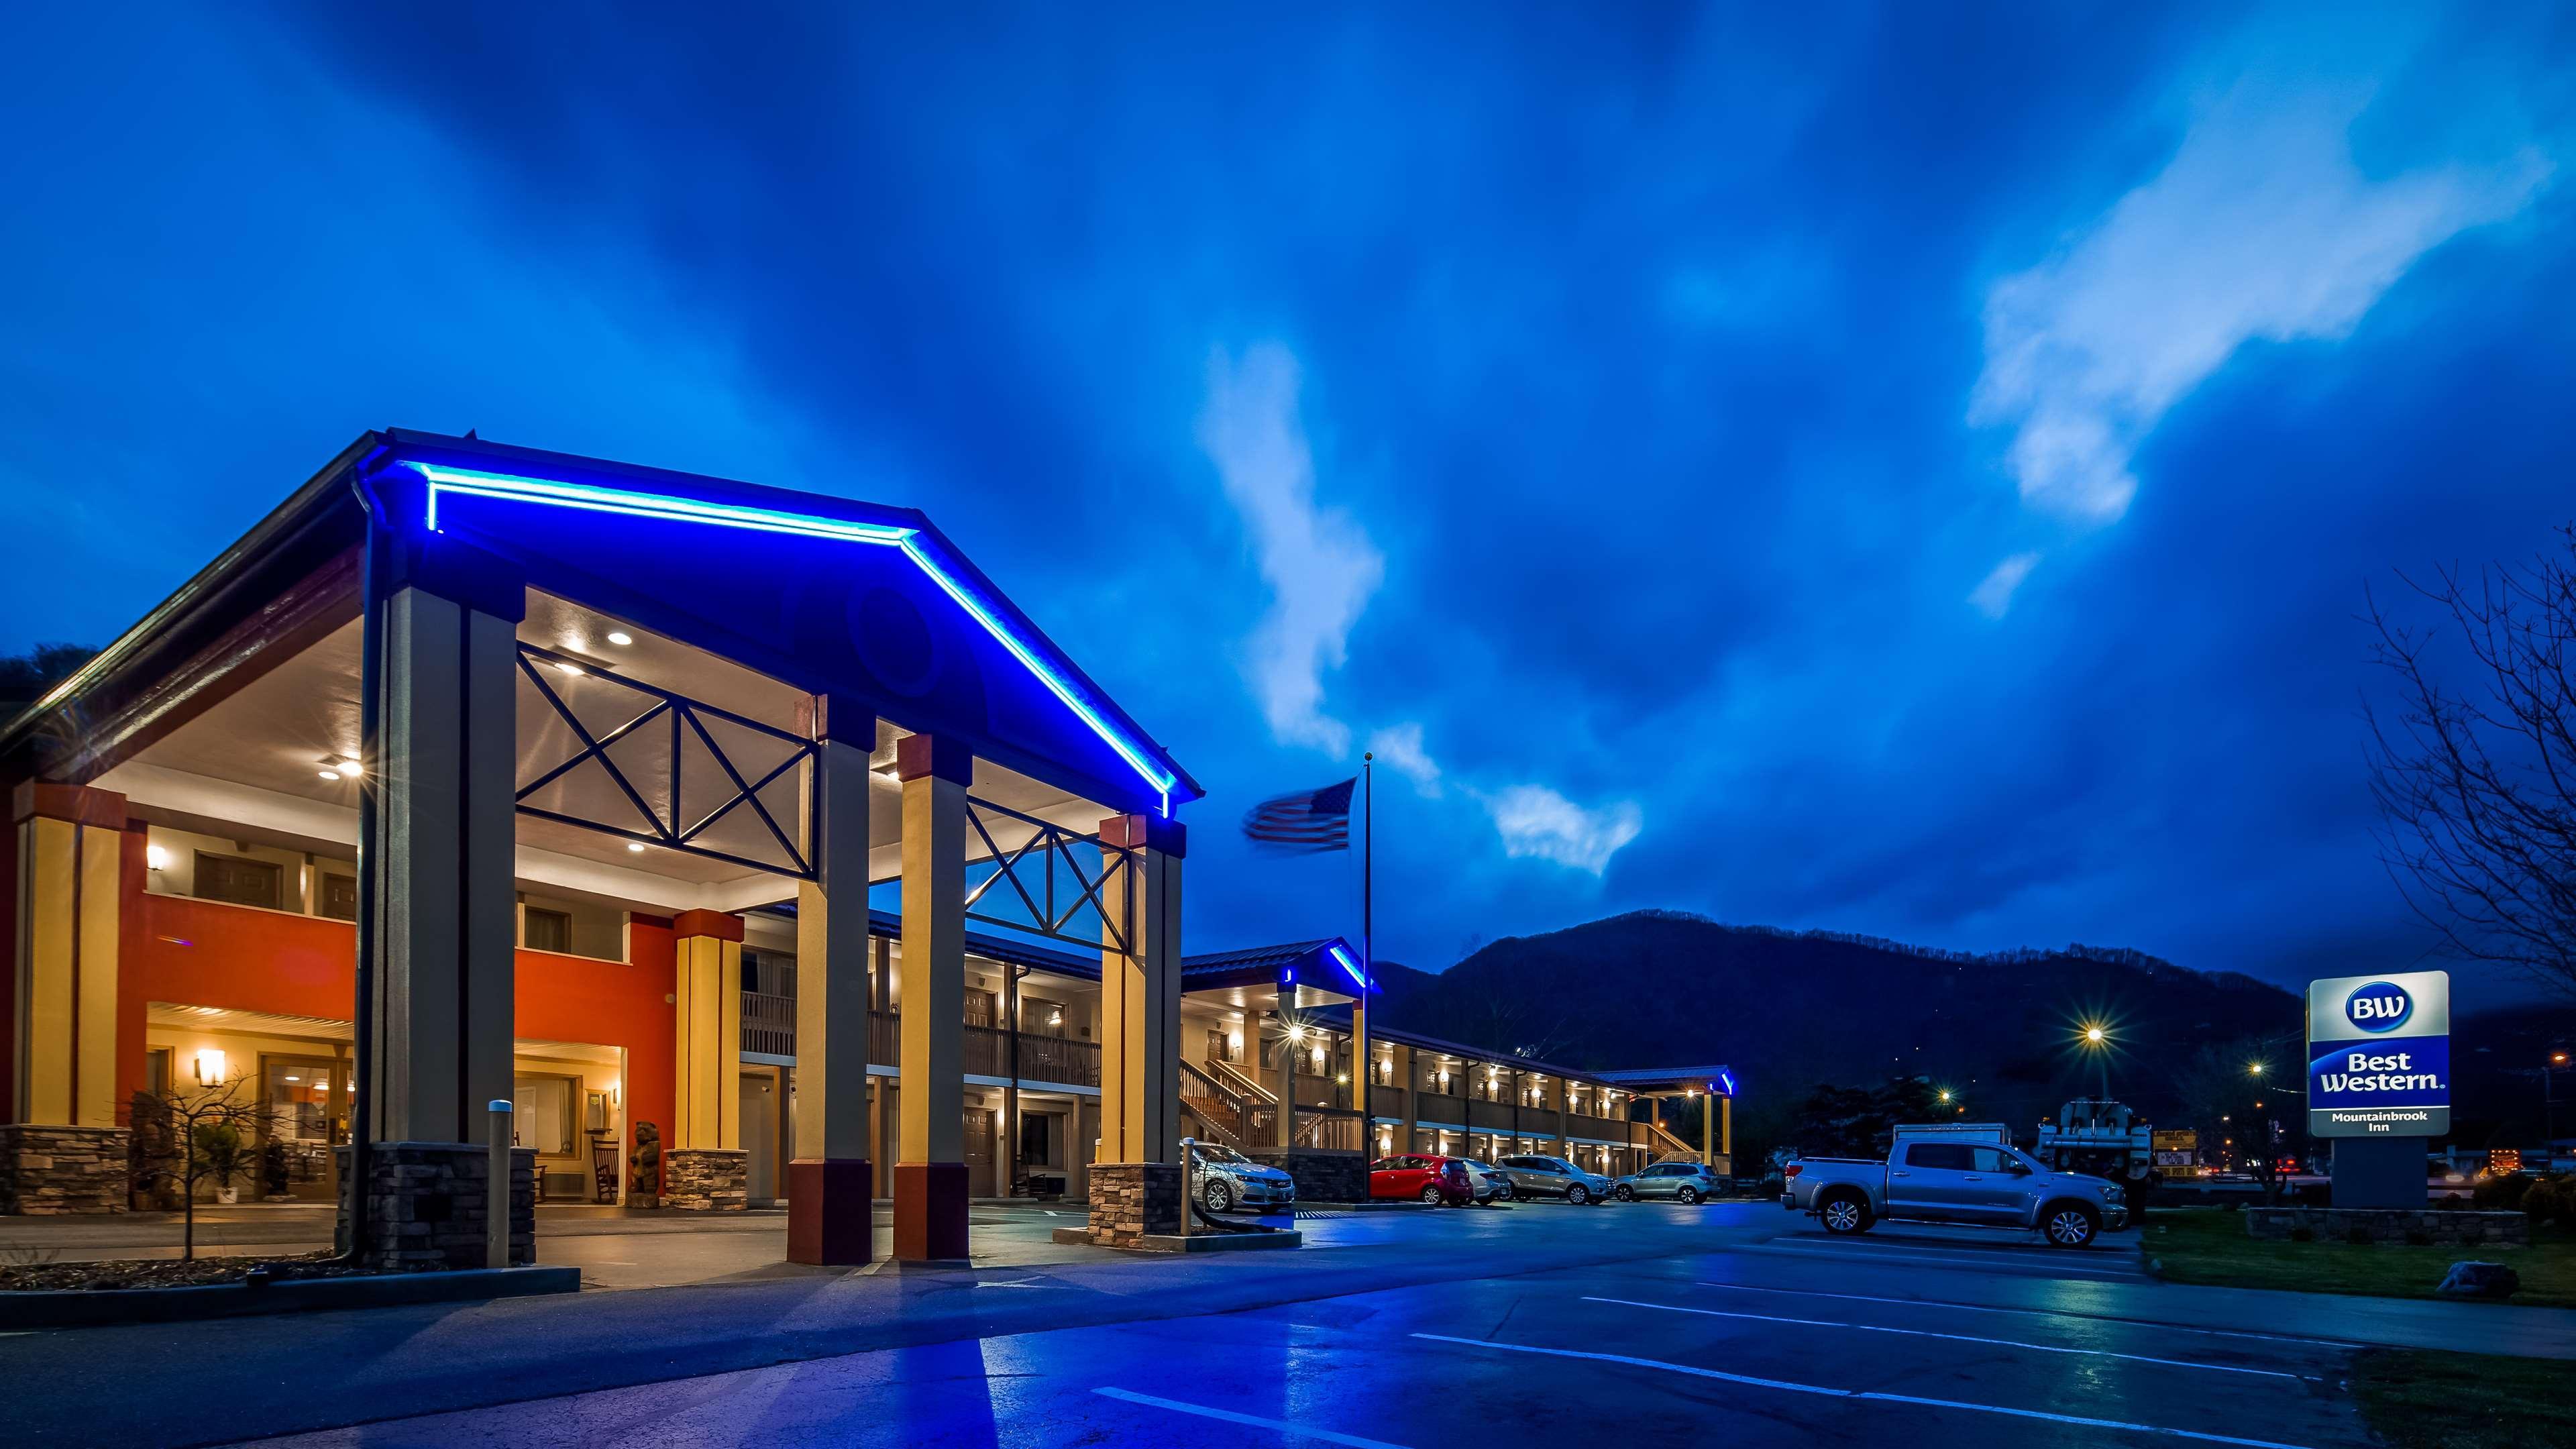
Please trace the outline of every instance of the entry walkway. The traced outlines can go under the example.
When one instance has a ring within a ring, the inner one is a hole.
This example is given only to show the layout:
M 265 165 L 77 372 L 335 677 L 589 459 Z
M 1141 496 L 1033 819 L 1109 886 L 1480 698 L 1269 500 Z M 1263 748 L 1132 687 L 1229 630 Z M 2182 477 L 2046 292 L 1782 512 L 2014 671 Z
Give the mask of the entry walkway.
M 539 1261 L 581 1268 L 585 1289 L 634 1289 L 782 1277 L 837 1276 L 847 1269 L 817 1269 L 785 1262 L 786 1209 L 780 1208 L 716 1214 L 568 1205 L 538 1208 Z M 182 1227 L 176 1215 L 154 1213 L 106 1216 L 0 1219 L 0 1247 L 50 1255 L 54 1262 L 177 1258 Z M 1048 1206 L 1023 1201 L 977 1202 L 970 1210 L 972 1262 L 976 1267 L 1014 1267 L 1117 1258 L 1110 1250 L 1055 1244 L 1052 1229 L 1085 1223 L 1087 1211 L 1079 1204 Z M 310 1251 L 331 1246 L 335 1215 L 328 1205 L 299 1203 L 201 1207 L 195 1227 L 199 1256 L 254 1256 Z M 892 1206 L 880 1200 L 874 1211 L 878 1272 L 892 1256 Z

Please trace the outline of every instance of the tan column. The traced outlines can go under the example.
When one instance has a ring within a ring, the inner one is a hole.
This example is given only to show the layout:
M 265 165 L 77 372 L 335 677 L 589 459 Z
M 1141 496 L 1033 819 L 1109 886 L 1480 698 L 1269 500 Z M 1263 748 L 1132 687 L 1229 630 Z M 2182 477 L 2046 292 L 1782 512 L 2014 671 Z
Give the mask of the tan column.
M 1716 1111 L 1716 1093 L 1702 1094 L 1703 1120 L 1702 1166 L 1708 1167 L 1713 1165 L 1714 1138 Z
M 872 1259 L 875 1168 L 872 1158 L 867 1065 L 870 1003 L 868 886 L 872 815 L 883 792 L 872 788 L 868 764 L 876 730 L 873 716 L 860 711 L 836 720 L 826 699 L 816 709 L 817 756 L 811 775 L 818 829 L 810 851 L 815 878 L 799 885 L 796 1101 L 788 1180 L 790 1261 L 822 1265 L 863 1264 Z
M 968 1257 L 968 1187 L 963 1155 L 964 866 L 966 793 L 973 758 L 962 742 L 916 733 L 897 742 L 897 771 L 902 787 L 902 957 L 905 984 L 900 1022 L 900 1151 L 895 1170 L 894 1215 L 895 1257 L 909 1261 L 957 1260 Z
M 1732 1097 L 1721 1099 L 1720 1110 L 1720 1155 L 1726 1158 L 1732 1172 Z
M 7 1122 L 57 1128 L 116 1128 L 115 1019 L 118 993 L 120 874 L 127 799 L 118 793 L 82 787 L 31 782 L 18 785 L 10 804 L 17 878 L 8 884 L 18 899 L 11 982 L 16 990 Z M 124 1150 L 115 1153 L 120 1178 Z
M 1418 1152 L 1419 1097 L 1422 1086 L 1415 1049 L 1399 1045 L 1396 1050 L 1397 1078 L 1405 1084 L 1405 1114 L 1402 1134 L 1395 1144 L 1395 1150 L 1401 1152 Z
M 743 926 L 740 918 L 721 912 L 691 909 L 675 918 L 676 971 L 674 996 L 676 1032 L 674 1125 L 666 1141 L 670 1150 L 739 1149 L 740 981 Z
M 1179 1126 L 1181 876 L 1186 837 L 1180 825 L 1140 814 L 1103 820 L 1098 832 L 1108 852 L 1125 852 L 1124 866 L 1103 865 L 1108 877 L 1100 893 L 1103 918 L 1101 1163 L 1168 1163 L 1176 1161 Z

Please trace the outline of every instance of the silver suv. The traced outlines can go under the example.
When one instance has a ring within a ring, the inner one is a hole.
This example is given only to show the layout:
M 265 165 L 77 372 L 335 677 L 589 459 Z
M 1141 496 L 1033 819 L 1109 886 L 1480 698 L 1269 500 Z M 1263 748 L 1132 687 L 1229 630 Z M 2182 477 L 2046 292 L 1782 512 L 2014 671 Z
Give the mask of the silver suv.
M 1559 1197 L 1578 1205 L 1601 1201 L 1610 1193 L 1611 1183 L 1607 1177 L 1586 1171 L 1562 1159 L 1535 1155 L 1517 1155 L 1500 1158 L 1498 1165 L 1510 1181 L 1516 1198 L 1536 1198 Z
M 1696 1162 L 1666 1162 L 1651 1165 L 1633 1175 L 1619 1179 L 1613 1184 L 1612 1195 L 1622 1202 L 1643 1199 L 1663 1199 L 1691 1205 L 1716 1197 L 1720 1191 L 1720 1185 L 1712 1170 Z

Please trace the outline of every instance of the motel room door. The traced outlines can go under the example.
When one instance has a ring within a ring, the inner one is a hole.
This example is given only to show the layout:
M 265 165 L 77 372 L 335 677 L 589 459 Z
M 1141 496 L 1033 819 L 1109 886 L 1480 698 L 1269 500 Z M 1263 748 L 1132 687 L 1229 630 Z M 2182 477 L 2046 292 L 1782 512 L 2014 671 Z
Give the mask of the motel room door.
M 778 1160 L 780 1113 L 776 1078 L 765 1073 L 745 1073 L 739 1079 L 740 1109 L 740 1141 L 747 1154 L 747 1199 L 752 1206 L 775 1203 L 778 1195 Z

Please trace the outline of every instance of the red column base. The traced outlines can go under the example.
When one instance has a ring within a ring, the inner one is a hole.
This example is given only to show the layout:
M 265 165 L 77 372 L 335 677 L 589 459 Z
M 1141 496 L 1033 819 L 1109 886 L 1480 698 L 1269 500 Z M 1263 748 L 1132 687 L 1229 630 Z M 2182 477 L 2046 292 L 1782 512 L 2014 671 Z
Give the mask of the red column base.
M 894 1257 L 899 1261 L 963 1260 L 969 1258 L 967 1173 L 964 1163 L 898 1163 L 894 1170 Z
M 827 1266 L 863 1265 L 871 1261 L 873 1248 L 873 1167 L 867 1159 L 796 1159 L 786 1166 L 789 1204 L 788 1261 Z

